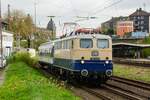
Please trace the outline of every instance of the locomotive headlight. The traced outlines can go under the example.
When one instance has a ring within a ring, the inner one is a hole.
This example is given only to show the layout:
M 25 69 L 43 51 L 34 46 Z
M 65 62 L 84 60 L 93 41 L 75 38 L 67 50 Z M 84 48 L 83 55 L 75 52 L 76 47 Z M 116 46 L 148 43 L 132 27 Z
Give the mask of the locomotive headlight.
M 81 64 L 84 64 L 85 63 L 84 60 L 81 60 Z
M 106 64 L 109 64 L 109 61 L 105 61 Z

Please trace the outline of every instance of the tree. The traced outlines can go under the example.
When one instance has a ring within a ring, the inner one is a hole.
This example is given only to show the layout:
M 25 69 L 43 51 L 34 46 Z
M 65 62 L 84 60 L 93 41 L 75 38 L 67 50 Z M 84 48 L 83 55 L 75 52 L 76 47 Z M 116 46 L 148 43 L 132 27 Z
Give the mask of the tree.
M 107 32 L 107 34 L 112 35 L 114 34 L 114 30 L 112 29 L 108 29 Z
M 4 19 L 7 20 L 9 19 L 10 20 L 8 24 L 9 24 L 9 31 L 15 32 L 14 33 L 15 40 L 18 40 L 18 38 L 20 39 L 24 39 L 28 40 L 28 47 L 30 47 L 30 40 L 33 32 L 33 28 L 34 26 L 32 18 L 29 14 L 27 16 L 23 11 L 19 10 L 13 10 L 10 14 L 10 18 L 8 18 L 7 13 L 5 14 Z
M 109 35 L 114 35 L 115 34 L 114 30 L 110 28 L 111 29 L 109 29 L 105 32 Z
M 18 10 L 12 10 L 10 14 L 9 21 L 8 20 L 8 14 L 6 13 L 4 17 L 5 20 L 9 22 L 9 31 L 15 32 L 14 33 L 14 41 L 15 39 L 14 45 L 17 46 L 19 45 L 16 44 L 18 44 L 18 40 L 20 39 L 20 43 L 19 44 L 21 44 L 20 46 L 26 48 L 26 47 L 30 48 L 31 42 L 35 45 L 33 46 L 32 44 L 32 48 L 33 47 L 37 49 L 41 43 L 43 43 L 47 41 L 49 41 L 50 37 L 51 39 L 52 37 L 49 32 L 51 31 L 46 30 L 43 28 L 38 28 L 34 25 L 32 17 L 28 14 L 28 15 L 23 12 L 24 11 Z M 36 31 L 35 33 L 35 29 L 36 27 Z

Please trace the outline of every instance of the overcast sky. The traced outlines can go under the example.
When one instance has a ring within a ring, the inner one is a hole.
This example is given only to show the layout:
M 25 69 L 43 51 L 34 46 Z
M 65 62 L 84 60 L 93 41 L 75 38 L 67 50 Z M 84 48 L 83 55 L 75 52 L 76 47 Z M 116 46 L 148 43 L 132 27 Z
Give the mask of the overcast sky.
M 7 10 L 7 5 L 9 4 L 11 5 L 11 9 L 20 9 L 27 13 L 31 14 L 34 18 L 34 4 L 36 1 L 37 7 L 37 25 L 41 27 L 46 27 L 49 20 L 50 19 L 46 16 L 52 16 L 50 15 L 57 16 L 54 20 L 58 28 L 63 22 L 73 21 L 80 20 L 74 17 L 75 16 L 95 16 L 99 18 L 95 19 L 77 22 L 83 27 L 96 27 L 100 26 L 101 23 L 109 19 L 113 16 L 127 16 L 133 12 L 138 8 L 140 7 L 144 9 L 149 12 L 150 12 L 150 0 L 1 0 L 2 2 L 2 13 L 6 12 Z M 112 5 L 114 6 L 109 6 Z M 144 6 L 145 4 L 145 8 Z

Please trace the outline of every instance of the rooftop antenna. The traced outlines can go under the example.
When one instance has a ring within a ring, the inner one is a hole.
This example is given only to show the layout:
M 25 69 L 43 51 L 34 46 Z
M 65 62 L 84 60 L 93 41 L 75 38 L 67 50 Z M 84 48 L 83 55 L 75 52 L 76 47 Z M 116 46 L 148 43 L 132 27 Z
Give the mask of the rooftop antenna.
M 144 11 L 146 11 L 146 5 L 147 4 L 143 3 Z

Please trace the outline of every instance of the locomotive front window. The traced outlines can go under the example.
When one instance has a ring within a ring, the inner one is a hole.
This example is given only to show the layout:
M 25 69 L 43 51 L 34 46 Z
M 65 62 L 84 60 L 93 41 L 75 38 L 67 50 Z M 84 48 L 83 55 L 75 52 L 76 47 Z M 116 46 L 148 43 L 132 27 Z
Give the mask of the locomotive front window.
M 109 41 L 106 39 L 98 39 L 97 42 L 97 47 L 100 48 L 104 49 L 105 48 L 109 48 Z
M 80 47 L 83 48 L 92 48 L 93 46 L 93 41 L 90 39 L 81 39 L 80 42 Z

